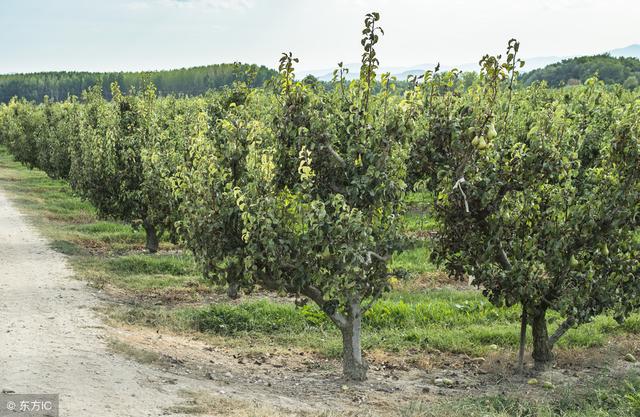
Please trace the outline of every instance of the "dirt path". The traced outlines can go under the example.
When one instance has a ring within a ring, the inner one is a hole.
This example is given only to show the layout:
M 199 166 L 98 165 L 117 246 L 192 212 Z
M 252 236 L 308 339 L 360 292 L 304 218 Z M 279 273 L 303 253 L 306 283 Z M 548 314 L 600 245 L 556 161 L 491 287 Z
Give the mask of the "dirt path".
M 109 417 L 173 415 L 165 409 L 181 401 L 178 390 L 189 386 L 188 382 L 175 383 L 175 375 L 167 384 L 167 375 L 156 369 L 136 363 L 109 352 L 100 320 L 92 310 L 98 303 L 94 295 L 80 282 L 70 278 L 71 273 L 63 256 L 48 248 L 46 243 L 27 223 L 0 190 L 0 390 L 10 390 L 19 393 L 59 393 L 61 401 L 61 416 L 68 417 Z

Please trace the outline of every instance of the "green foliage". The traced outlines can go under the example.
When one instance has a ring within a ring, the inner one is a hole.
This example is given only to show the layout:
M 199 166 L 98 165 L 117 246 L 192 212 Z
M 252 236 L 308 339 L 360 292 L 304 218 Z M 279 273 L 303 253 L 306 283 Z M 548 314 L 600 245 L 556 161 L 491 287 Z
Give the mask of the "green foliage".
M 182 201 L 180 227 L 184 240 L 212 278 L 229 283 L 232 295 L 238 286 L 249 291 L 258 286 L 308 297 L 318 304 L 342 331 L 354 332 L 352 323 L 362 319 L 362 304 L 370 304 L 389 288 L 387 262 L 401 239 L 399 216 L 403 206 L 406 139 L 412 121 L 405 106 L 394 105 L 390 92 L 393 88 L 387 75 L 382 77 L 383 91 L 377 95 L 371 92 L 378 63 L 374 48 L 381 30 L 375 25 L 380 16 L 372 14 L 366 17 L 362 43 L 365 51 L 360 79 L 330 92 L 313 88 L 313 84 L 295 81 L 294 64 L 298 61 L 290 54 L 282 54 L 277 96 L 265 96 L 257 92 L 248 93 L 244 102 L 233 102 L 224 115 L 215 120 L 217 129 L 209 136 L 204 122 L 191 139 L 188 161 L 176 178 L 176 193 Z M 361 363 L 358 324 L 353 337 L 358 339 L 355 355 Z
M 360 351 L 360 327 L 383 329 L 395 323 L 412 329 L 395 339 L 427 346 L 452 346 L 465 352 L 475 342 L 512 344 L 517 336 L 507 322 L 490 331 L 490 319 L 501 308 L 522 305 L 533 327 L 536 352 L 556 341 L 547 335 L 547 320 L 560 333 L 610 310 L 620 322 L 637 307 L 640 291 L 637 278 L 640 247 L 639 125 L 640 103 L 637 92 L 589 79 L 575 89 L 551 90 L 543 83 L 519 86 L 519 43 L 511 39 L 504 57 L 483 56 L 479 76 L 432 70 L 403 84 L 403 94 L 389 74 L 378 74 L 379 14 L 366 14 L 359 77 L 347 82 L 345 68 L 340 64 L 328 89 L 310 77 L 298 83 L 294 73 L 297 60 L 291 52 L 281 55 L 278 77 L 266 88 L 252 88 L 263 81 L 257 68 L 235 67 L 226 88 L 195 98 L 157 97 L 168 85 L 131 82 L 113 83 L 106 100 L 101 83 L 84 92 L 81 100 L 31 102 L 16 98 L 0 106 L 0 140 L 25 166 L 44 169 L 50 177 L 67 179 L 73 190 L 92 204 L 100 215 L 146 229 L 148 250 L 155 252 L 163 232 L 189 250 L 209 281 L 229 286 L 229 296 L 265 289 L 313 300 L 318 309 L 303 308 L 305 325 L 323 326 L 330 321 L 342 331 L 346 376 L 363 379 L 366 367 Z M 455 302 L 456 316 L 479 319 L 465 333 L 434 329 L 435 321 L 447 322 L 448 312 L 395 300 L 375 304 L 402 274 L 393 267 L 418 274 L 434 271 L 428 254 L 453 276 L 473 278 L 493 304 Z M 138 278 L 142 289 L 164 269 L 185 279 L 168 280 L 184 282 L 192 272 L 187 266 L 162 258 L 152 261 L 133 257 L 110 262 L 110 269 L 131 287 Z M 74 226 L 75 240 L 90 239 L 92 243 L 137 242 L 141 236 L 111 222 Z M 236 319 L 226 310 L 211 310 L 210 328 L 233 320 L 238 329 L 255 325 L 245 323 L 256 310 Z M 51 218 L 63 218 L 82 203 L 60 199 L 47 208 Z M 620 80 L 633 89 L 635 75 L 620 71 Z M 273 317 L 279 329 L 295 316 Z M 588 343 L 586 333 L 570 333 L 577 343 Z M 596 320 L 593 328 L 610 325 Z M 408 182 L 415 193 L 407 197 Z M 78 246 L 63 246 L 72 253 Z
M 586 322 L 606 309 L 615 308 L 621 316 L 637 306 L 637 295 L 638 247 L 632 238 L 638 227 L 638 202 L 640 198 L 637 171 L 629 171 L 639 166 L 637 124 L 637 97 L 618 88 L 610 91 L 593 78 L 585 86 L 569 91 L 552 91 L 539 84 L 523 90 L 512 88 L 518 68 L 517 43 L 510 42 L 504 63 L 499 57 L 484 57 L 479 81 L 464 94 L 451 82 L 442 83 L 447 77 L 427 78 L 414 92 L 424 103 L 423 120 L 414 143 L 413 156 L 423 168 L 421 179 L 434 194 L 435 217 L 439 225 L 433 256 L 454 276 L 470 275 L 495 305 L 522 303 L 529 314 L 535 338 L 542 343 L 534 347 L 534 357 L 542 362 L 550 360 L 547 351 L 567 327 Z M 554 309 L 567 317 L 566 327 L 548 341 L 545 317 L 546 309 Z
M 640 76 L 640 61 L 636 58 L 612 57 L 608 55 L 597 55 L 566 59 L 559 63 L 552 64 L 523 74 L 521 78 L 524 83 L 528 85 L 538 81 L 546 81 L 551 87 L 558 87 L 568 85 L 573 85 L 586 82 L 590 78 L 596 76 L 607 84 L 624 84 L 625 88 L 633 89 L 637 87 Z
M 81 96 L 84 91 L 98 84 L 106 97 L 111 100 L 111 85 L 116 82 L 125 91 L 144 89 L 149 83 L 153 83 L 157 88 L 160 95 L 193 96 L 203 94 L 210 90 L 218 90 L 230 85 L 235 81 L 246 81 L 248 72 L 252 87 L 259 87 L 276 75 L 275 71 L 264 66 L 234 63 L 235 64 L 220 64 L 182 69 L 144 72 L 95 73 L 83 72 L 51 72 L 41 73 L 0 75 L 0 102 L 8 103 L 12 97 L 21 97 L 27 100 L 40 102 L 46 96 L 55 101 L 62 101 L 73 96 Z
M 112 84 L 113 101 L 107 102 L 96 87 L 86 93 L 85 98 L 86 104 L 79 128 L 80 133 L 76 144 L 72 148 L 73 153 L 70 174 L 70 181 L 73 188 L 92 203 L 102 215 L 129 222 L 135 226 L 143 226 L 147 234 L 147 248 L 152 252 L 157 251 L 157 231 L 162 232 L 166 223 L 161 216 L 151 216 L 152 207 L 163 202 L 156 191 L 155 184 L 146 184 L 145 168 L 142 156 L 158 134 L 158 124 L 155 117 L 156 94 L 154 87 L 148 86 L 142 93 L 127 95 L 122 94 L 117 84 Z
M 201 265 L 206 276 L 217 281 L 230 284 L 230 295 L 235 296 L 238 281 L 245 280 L 245 243 L 242 238 L 243 226 L 237 191 L 248 183 L 247 170 L 261 144 L 263 122 L 257 117 L 269 103 L 262 94 L 256 91 L 249 94 L 245 84 L 237 84 L 219 100 L 200 109 L 190 137 L 180 143 L 175 174 L 170 177 L 174 196 L 180 203 L 178 207 L 179 216 L 176 223 L 183 242 L 193 253 L 196 259 Z

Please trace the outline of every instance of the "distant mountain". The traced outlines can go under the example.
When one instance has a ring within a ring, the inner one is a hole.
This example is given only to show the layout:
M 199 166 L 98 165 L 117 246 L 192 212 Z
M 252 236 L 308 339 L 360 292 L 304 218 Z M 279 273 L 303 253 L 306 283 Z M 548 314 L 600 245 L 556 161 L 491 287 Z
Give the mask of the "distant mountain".
M 615 49 L 610 51 L 609 54 L 615 57 L 629 57 L 636 58 L 640 59 L 640 44 L 634 44 L 623 48 Z
M 400 79 L 404 79 L 407 77 L 401 74 L 423 74 L 426 69 L 434 68 L 436 64 L 420 64 L 415 66 L 405 67 L 381 67 L 377 73 L 383 73 L 388 72 Z M 312 75 L 322 81 L 331 81 L 333 77 L 333 71 L 337 68 L 337 64 L 335 68 L 327 68 L 315 70 L 299 71 L 297 73 L 298 78 L 303 78 L 308 75 Z M 358 63 L 343 64 L 343 68 L 348 69 L 348 73 L 345 77 L 345 79 L 350 80 L 358 78 L 361 64 Z
M 430 63 L 428 64 L 420 64 L 404 67 L 380 67 L 379 73 L 389 72 L 400 80 L 404 80 L 411 75 L 422 75 L 425 71 L 435 69 L 436 63 Z M 526 59 L 525 71 L 531 71 L 560 61 L 568 57 L 561 57 L 551 56 L 549 57 L 538 57 Z M 331 81 L 333 77 L 333 73 L 334 69 L 328 68 L 315 70 L 299 71 L 297 74 L 299 78 L 303 78 L 308 75 L 312 75 L 322 81 Z M 455 68 L 461 71 L 478 71 L 479 67 L 479 62 L 456 65 L 440 64 L 440 71 L 447 71 Z M 343 66 L 350 71 L 345 78 L 351 80 L 359 77 L 360 63 L 350 63 Z
M 435 68 L 435 64 L 431 63 L 429 64 L 420 64 L 404 67 L 381 67 L 380 72 L 389 72 L 400 80 L 404 80 L 410 75 L 422 75 L 426 70 Z M 576 56 L 544 56 L 538 57 L 524 58 L 525 64 L 522 72 L 531 72 L 568 59 L 574 58 Z M 640 44 L 634 44 L 623 48 L 614 49 L 605 53 L 615 57 L 621 57 L 640 58 Z M 298 76 L 302 78 L 308 75 L 312 75 L 323 81 L 330 81 L 333 76 L 334 67 L 308 71 L 299 71 Z M 456 68 L 462 71 L 478 71 L 479 67 L 478 61 L 473 63 L 465 63 L 456 65 L 442 64 L 441 71 L 449 70 Z M 359 63 L 351 63 L 344 66 L 349 69 L 349 73 L 346 78 L 350 80 L 358 77 L 360 65 Z

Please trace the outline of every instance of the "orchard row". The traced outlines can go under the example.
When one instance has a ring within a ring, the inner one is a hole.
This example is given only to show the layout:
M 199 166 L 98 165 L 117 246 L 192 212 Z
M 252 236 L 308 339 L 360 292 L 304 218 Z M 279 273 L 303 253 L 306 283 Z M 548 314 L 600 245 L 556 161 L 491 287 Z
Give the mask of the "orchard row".
M 344 376 L 359 380 L 367 378 L 360 340 L 362 314 L 390 287 L 390 279 L 399 273 L 388 268 L 391 258 L 407 244 L 401 221 L 407 190 L 422 189 L 432 197 L 432 211 L 437 221 L 433 258 L 451 275 L 471 277 L 495 305 L 522 305 L 522 335 L 532 326 L 535 365 L 545 368 L 552 360 L 552 347 L 565 331 L 607 311 L 622 321 L 640 302 L 639 252 L 640 248 L 640 96 L 618 86 L 608 87 L 594 79 L 581 86 L 557 90 L 541 85 L 517 86 L 518 42 L 511 41 L 504 56 L 484 56 L 480 73 L 471 86 L 463 84 L 457 72 L 430 71 L 411 80 L 411 88 L 399 95 L 388 75 L 379 75 L 375 47 L 381 34 L 376 12 L 365 16 L 362 63 L 359 79 L 347 83 L 344 69 L 338 68 L 332 88 L 294 79 L 295 58 L 289 53 L 281 57 L 278 77 L 263 88 L 251 88 L 241 81 L 224 90 L 193 98 L 157 97 L 153 86 L 124 95 L 114 83 L 111 100 L 105 100 L 99 87 L 86 91 L 80 99 L 36 104 L 16 99 L 0 107 L 0 140 L 20 162 L 68 181 L 74 191 L 91 202 L 102 214 L 146 229 L 148 251 L 156 252 L 161 234 L 166 234 L 192 252 L 208 278 L 228 285 L 231 297 L 258 287 L 308 298 L 319 305 L 343 334 Z M 552 308 L 567 318 L 551 335 L 545 315 Z

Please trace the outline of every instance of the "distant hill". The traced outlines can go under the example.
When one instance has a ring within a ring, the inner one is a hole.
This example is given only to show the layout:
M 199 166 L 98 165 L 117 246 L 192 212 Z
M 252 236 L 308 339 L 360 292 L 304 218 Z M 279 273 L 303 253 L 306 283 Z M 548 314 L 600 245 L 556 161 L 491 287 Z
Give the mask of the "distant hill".
M 403 67 L 381 67 L 379 72 L 389 72 L 400 80 L 406 80 L 407 76 L 412 75 L 418 75 L 422 74 L 426 71 L 435 67 L 436 63 L 428 63 L 426 64 L 419 64 Z M 524 58 L 526 64 L 522 71 L 525 72 L 531 72 L 568 59 L 575 58 L 572 56 L 544 56 L 536 57 Z M 615 57 L 621 57 L 640 58 L 640 44 L 634 44 L 623 48 L 614 49 L 605 53 Z M 300 71 L 296 74 L 301 78 L 307 75 L 312 75 L 322 81 L 332 81 L 334 67 L 315 70 Z M 470 63 L 462 63 L 453 65 L 449 64 L 442 64 L 440 69 L 444 71 L 456 68 L 462 71 L 478 71 L 479 67 L 478 61 Z M 343 65 L 350 70 L 346 78 L 351 79 L 357 78 L 360 65 L 359 63 L 352 63 Z
M 55 100 L 62 100 L 71 95 L 79 96 L 84 90 L 98 83 L 102 84 L 106 97 L 110 95 L 109 85 L 114 81 L 118 82 L 124 91 L 134 88 L 140 88 L 146 81 L 153 81 L 161 95 L 199 95 L 211 89 L 217 89 L 231 84 L 234 80 L 245 77 L 245 71 L 253 71 L 256 75 L 253 85 L 259 86 L 276 74 L 275 70 L 262 66 L 243 64 L 239 67 L 235 64 L 218 64 L 206 66 L 149 72 L 47 72 L 24 74 L 12 74 L 0 75 L 0 102 L 7 102 L 13 96 L 23 97 L 30 100 L 41 101 L 45 95 Z M 553 56 L 525 58 L 526 64 L 522 78 L 527 83 L 543 79 L 553 86 L 583 81 L 597 72 L 601 78 L 610 83 L 617 82 L 633 87 L 640 78 L 637 59 L 632 58 L 640 58 L 640 44 L 634 44 L 623 48 L 614 49 L 604 54 L 590 57 L 561 57 Z M 389 72 L 400 80 L 406 80 L 408 75 L 419 75 L 435 67 L 436 63 L 425 63 L 402 67 L 382 67 L 379 72 Z M 301 79 L 308 75 L 312 75 L 322 81 L 331 81 L 334 68 L 328 67 L 323 69 L 308 71 L 297 71 L 297 76 Z M 441 71 L 457 68 L 462 71 L 478 71 L 478 62 L 454 65 L 442 64 Z M 351 63 L 344 66 L 350 70 L 347 79 L 358 78 L 360 63 Z
M 610 55 L 616 57 L 629 57 L 636 58 L 640 59 L 640 44 L 634 44 L 624 48 L 614 49 L 609 52 Z
M 84 90 L 98 83 L 102 85 L 105 95 L 110 97 L 110 83 L 117 81 L 124 92 L 134 88 L 139 89 L 149 81 L 153 82 L 161 95 L 199 95 L 211 89 L 217 89 L 231 84 L 234 80 L 246 78 L 248 73 L 255 73 L 254 86 L 260 86 L 277 72 L 264 66 L 241 64 L 218 64 L 207 66 L 148 72 L 110 72 L 106 73 L 88 72 L 50 72 L 23 74 L 14 74 L 0 75 L 0 102 L 7 102 L 14 96 L 23 97 L 29 100 L 41 101 L 45 95 L 54 100 L 63 100 L 70 96 L 80 96 Z
M 587 79 L 597 74 L 599 78 L 608 84 L 612 84 L 616 83 L 621 84 L 628 88 L 636 88 L 640 80 L 640 62 L 637 58 L 615 57 L 608 54 L 588 56 L 566 59 L 558 63 L 552 64 L 546 67 L 523 74 L 522 79 L 525 84 L 530 84 L 535 81 L 540 81 L 544 80 L 552 87 L 581 83 Z
M 437 64 L 433 63 L 427 64 L 418 64 L 406 67 L 380 67 L 379 73 L 388 72 L 399 80 L 406 80 L 409 75 L 422 75 L 425 71 L 434 69 Z M 565 57 L 548 56 L 550 57 L 540 57 L 525 59 L 526 63 L 525 70 L 529 71 L 540 68 L 553 63 L 561 61 Z M 334 69 L 328 68 L 323 69 L 303 71 L 297 72 L 298 77 L 302 78 L 308 75 L 314 75 L 318 80 L 327 82 L 332 80 Z M 465 63 L 457 65 L 451 65 L 441 64 L 440 69 L 444 72 L 455 68 L 461 71 L 479 71 L 479 62 L 472 63 Z M 350 63 L 343 66 L 349 70 L 345 79 L 350 80 L 358 78 L 360 63 Z

